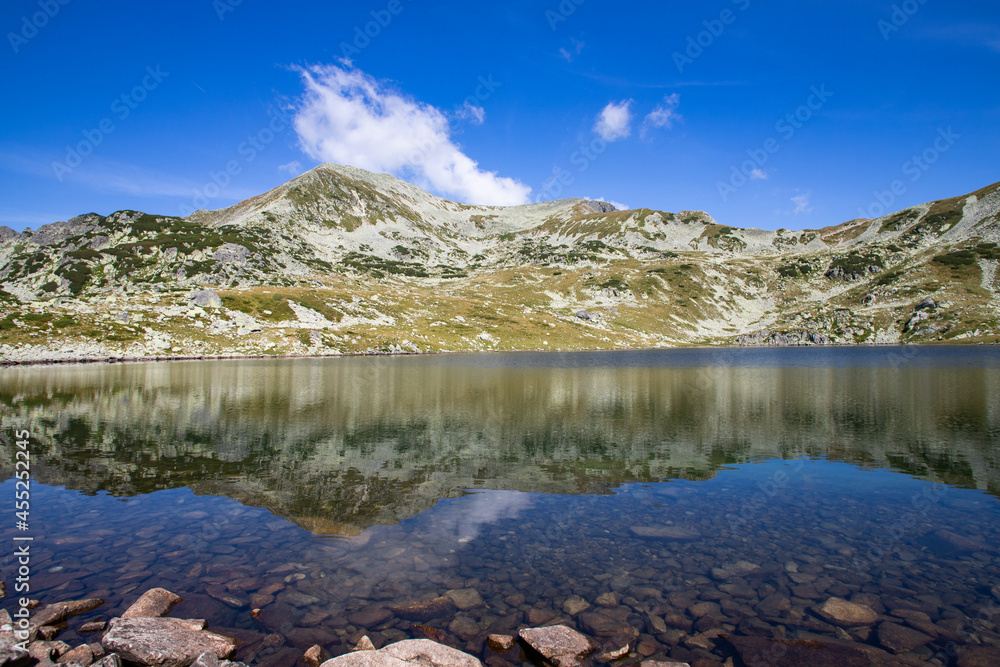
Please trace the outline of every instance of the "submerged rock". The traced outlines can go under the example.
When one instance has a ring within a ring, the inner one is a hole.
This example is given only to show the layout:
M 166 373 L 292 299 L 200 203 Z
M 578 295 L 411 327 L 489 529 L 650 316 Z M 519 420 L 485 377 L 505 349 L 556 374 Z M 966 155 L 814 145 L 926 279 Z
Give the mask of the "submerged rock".
M 484 604 L 483 600 L 478 591 L 471 588 L 461 589 L 448 591 L 445 596 L 453 601 L 460 610 L 464 611 L 478 607 Z
M 814 611 L 827 622 L 842 627 L 850 627 L 872 625 L 878 621 L 879 615 L 867 606 L 855 603 L 836 597 L 831 597 L 823 603 L 814 607 Z
M 693 540 L 698 538 L 702 535 L 694 530 L 676 526 L 632 526 L 629 530 L 638 537 L 661 539 L 686 540 Z
M 145 617 L 161 617 L 166 615 L 174 605 L 184 600 L 175 594 L 162 588 L 153 588 L 144 593 L 122 614 L 120 618 Z
M 453 613 L 456 607 L 451 598 L 443 596 L 424 601 L 407 603 L 402 605 L 391 605 L 387 608 L 394 614 L 400 618 L 411 621 L 424 622 L 436 617 Z
M 69 618 L 92 610 L 104 604 L 106 600 L 99 598 L 90 598 L 81 600 L 62 602 L 49 605 L 33 614 L 31 620 L 34 625 L 39 626 L 55 625 L 64 621 Z
M 884 622 L 879 625 L 877 633 L 880 644 L 893 653 L 907 653 L 931 641 L 932 637 L 920 631 L 891 622 Z
M 872 663 L 864 651 L 845 645 L 809 640 L 787 641 L 753 637 L 730 637 L 728 640 L 746 665 L 766 665 L 770 667 L 869 667 Z

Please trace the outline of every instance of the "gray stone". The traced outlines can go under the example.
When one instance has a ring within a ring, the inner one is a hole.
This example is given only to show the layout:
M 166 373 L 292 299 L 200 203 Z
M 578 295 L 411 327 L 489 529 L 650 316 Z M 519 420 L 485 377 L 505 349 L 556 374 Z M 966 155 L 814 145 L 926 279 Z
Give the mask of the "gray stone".
M 560 625 L 541 628 L 532 628 L 522 629 L 519 633 L 520 638 L 541 656 L 560 667 L 571 667 L 578 664 L 598 648 L 587 637 L 568 627 Z
M 580 319 L 586 321 L 591 321 L 595 319 L 592 314 L 585 310 L 580 310 L 575 313 L 575 316 Z
M 221 308 L 223 305 L 222 299 L 213 289 L 206 289 L 192 292 L 187 299 L 194 305 L 207 308 Z
M 165 617 L 172 607 L 184 599 L 163 588 L 153 588 L 144 593 L 122 614 L 120 618 L 147 617 Z
M 872 625 L 878 621 L 879 615 L 867 606 L 855 603 L 836 597 L 832 597 L 813 608 L 816 613 L 827 622 L 840 627 L 850 627 Z
M 117 618 L 110 621 L 109 629 L 102 639 L 102 645 L 108 652 L 117 652 L 126 660 L 140 663 L 149 667 L 187 667 L 204 652 L 212 652 L 219 658 L 228 658 L 236 648 L 237 643 L 234 639 L 204 630 L 205 622 L 201 620 L 147 617 Z

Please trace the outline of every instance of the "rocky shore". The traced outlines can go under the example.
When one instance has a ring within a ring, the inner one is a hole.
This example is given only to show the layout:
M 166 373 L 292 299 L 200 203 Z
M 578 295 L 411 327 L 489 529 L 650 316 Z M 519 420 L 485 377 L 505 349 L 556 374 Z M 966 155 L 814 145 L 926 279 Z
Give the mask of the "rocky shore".
M 735 636 L 718 627 L 693 628 L 684 643 L 694 659 L 686 663 L 648 651 L 637 629 L 600 612 L 585 613 L 592 607 L 585 599 L 572 597 L 563 604 L 567 614 L 578 617 L 589 636 L 563 623 L 558 616 L 528 618 L 522 623 L 488 635 L 480 647 L 481 658 L 450 645 L 450 634 L 421 625 L 413 625 L 414 633 L 425 637 L 392 641 L 378 649 L 367 634 L 362 634 L 353 649 L 340 645 L 334 649 L 342 654 L 331 657 L 326 646 L 318 643 L 305 650 L 263 654 L 258 650 L 249 652 L 237 630 L 209 630 L 205 620 L 176 618 L 167 615 L 183 598 L 160 587 L 146 590 L 123 614 L 108 620 L 91 620 L 73 627 L 80 634 L 100 634 L 98 641 L 71 646 L 57 638 L 77 616 L 99 609 L 106 601 L 92 598 L 41 605 L 31 600 L 29 619 L 14 618 L 8 610 L 0 611 L 0 667 L 247 667 L 246 663 L 289 667 L 509 667 L 526 662 L 557 667 L 588 667 L 605 664 L 642 667 L 737 667 L 763 665 L 770 667 L 864 667 L 868 666 L 909 667 L 936 664 L 955 664 L 959 667 L 986 667 L 1000 665 L 1000 650 L 985 646 L 965 647 L 957 652 L 957 662 L 924 661 L 900 654 L 931 639 L 929 633 L 944 632 L 916 611 L 888 617 L 865 604 L 832 597 L 814 609 L 815 616 L 840 629 L 844 639 L 804 635 L 796 639 L 782 639 L 764 631 L 757 636 Z M 456 610 L 456 601 L 448 596 L 384 610 L 387 614 L 416 619 L 440 616 L 441 608 Z M 875 634 L 884 649 L 852 640 L 858 634 Z M 283 644 L 282 636 L 265 636 L 262 646 Z M 359 624 L 379 627 L 379 619 L 359 619 Z M 725 659 L 708 653 L 709 648 L 724 648 Z M 668 633 L 675 618 L 658 621 Z M 453 621 L 448 631 L 460 634 Z

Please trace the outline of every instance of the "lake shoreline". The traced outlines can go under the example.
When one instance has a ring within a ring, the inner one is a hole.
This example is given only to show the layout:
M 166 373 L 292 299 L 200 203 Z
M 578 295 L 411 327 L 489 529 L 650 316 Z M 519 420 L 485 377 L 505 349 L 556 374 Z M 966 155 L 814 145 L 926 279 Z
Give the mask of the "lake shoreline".
M 188 355 L 126 356 L 111 355 L 107 356 L 27 359 L 0 359 L 0 367 L 112 364 L 130 364 L 164 362 L 199 361 L 305 359 L 324 359 L 374 357 L 416 357 L 450 355 L 533 353 L 639 352 L 663 350 L 700 350 L 826 348 L 859 349 L 903 347 L 966 347 L 988 345 L 1000 345 L 1000 342 L 940 341 L 940 342 L 867 344 L 863 345 L 834 343 L 822 345 L 792 345 L 786 346 L 764 345 L 689 345 L 664 347 L 593 348 L 557 349 L 482 350 L 447 350 L 418 352 L 408 351 L 362 352 L 327 354 Z

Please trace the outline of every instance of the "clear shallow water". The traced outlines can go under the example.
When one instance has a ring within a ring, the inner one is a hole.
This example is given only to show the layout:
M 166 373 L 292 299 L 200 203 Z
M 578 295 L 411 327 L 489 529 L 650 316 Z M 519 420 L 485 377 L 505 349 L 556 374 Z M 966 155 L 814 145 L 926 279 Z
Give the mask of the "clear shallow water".
M 1000 580 L 1000 355 L 993 349 L 909 348 L 905 349 L 741 350 L 188 363 L 126 366 L 6 369 L 0 383 L 2 431 L 26 427 L 33 432 L 35 589 L 42 601 L 99 595 L 110 603 L 70 625 L 60 638 L 74 645 L 79 622 L 118 614 L 148 587 L 163 586 L 187 598 L 174 615 L 203 618 L 243 639 L 240 657 L 259 664 L 289 664 L 314 642 L 339 653 L 366 633 L 378 643 L 428 634 L 485 657 L 484 635 L 559 618 L 590 635 L 632 633 L 641 655 L 724 659 L 734 651 L 724 639 L 690 639 L 715 627 L 735 636 L 823 637 L 883 646 L 877 633 L 827 625 L 811 609 L 831 596 L 856 599 L 914 629 L 926 613 L 937 637 L 907 652 L 911 659 L 952 664 L 956 647 L 999 645 L 1000 602 L 990 591 Z M 387 610 L 455 592 L 465 610 L 448 605 L 433 615 Z M 592 608 L 571 616 L 563 605 L 577 595 Z M 4 444 L 3 471 L 13 471 L 13 449 Z M 0 486 L 0 497 L 15 493 L 10 480 Z

